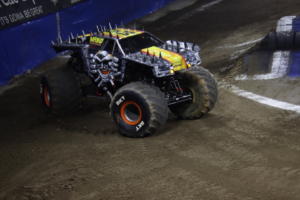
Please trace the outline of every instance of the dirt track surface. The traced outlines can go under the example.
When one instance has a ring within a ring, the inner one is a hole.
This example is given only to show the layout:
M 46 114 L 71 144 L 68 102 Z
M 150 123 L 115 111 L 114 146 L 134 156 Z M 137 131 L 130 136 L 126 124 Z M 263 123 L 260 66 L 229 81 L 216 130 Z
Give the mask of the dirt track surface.
M 0 96 L 0 120 L 1 124 L 0 145 L 0 199 L 34 199 L 82 200 L 97 199 L 178 199 L 233 200 L 300 199 L 300 117 L 294 113 L 271 108 L 237 96 L 224 89 L 220 89 L 219 102 L 211 113 L 200 120 L 184 121 L 170 118 L 167 125 L 161 133 L 144 139 L 131 139 L 119 136 L 108 114 L 108 102 L 104 101 L 99 102 L 94 100 L 78 114 L 62 118 L 56 118 L 47 115 L 42 111 L 39 101 L 38 78 L 33 74 L 19 81 L 19 85 Z M 171 12 L 154 22 L 144 22 L 146 29 L 166 39 L 188 40 L 202 43 L 204 64 L 215 72 L 219 71 L 233 54 L 241 49 L 223 49 L 218 47 L 235 44 L 261 37 L 274 27 L 278 18 L 299 12 L 300 4 L 299 0 L 254 0 L 250 1 L 232 0 L 225 0 L 203 11 L 196 11 L 208 1 L 198 1 L 183 9 Z M 63 60 L 49 62 L 48 67 Z

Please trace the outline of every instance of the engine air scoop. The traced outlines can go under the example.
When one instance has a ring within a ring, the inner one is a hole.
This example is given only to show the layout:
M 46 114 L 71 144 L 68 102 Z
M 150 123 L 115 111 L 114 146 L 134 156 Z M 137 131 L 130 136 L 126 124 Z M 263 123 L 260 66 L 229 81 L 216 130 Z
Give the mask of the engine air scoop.
M 177 53 L 163 49 L 155 46 L 151 46 L 153 47 L 142 49 L 141 52 L 143 53 L 151 55 L 156 57 L 161 58 L 167 61 L 173 66 L 174 66 L 174 71 L 178 71 L 189 68 L 188 67 L 188 63 L 187 65 L 185 58 L 181 55 Z

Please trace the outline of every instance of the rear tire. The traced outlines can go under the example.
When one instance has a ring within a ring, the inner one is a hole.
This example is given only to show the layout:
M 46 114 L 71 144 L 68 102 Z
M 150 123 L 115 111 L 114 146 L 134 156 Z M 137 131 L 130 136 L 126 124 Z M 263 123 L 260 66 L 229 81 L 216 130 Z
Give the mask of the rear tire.
M 41 100 L 43 105 L 47 111 L 53 114 L 62 115 L 75 112 L 80 108 L 82 95 L 80 85 L 76 78 L 76 74 L 70 67 L 66 67 L 62 69 L 57 69 L 50 72 L 41 78 L 40 85 L 40 90 Z
M 118 128 L 120 134 L 127 137 L 138 138 L 142 138 L 151 135 L 157 131 L 161 126 L 165 124 L 168 118 L 168 109 L 167 102 L 163 94 L 160 89 L 154 86 L 145 83 L 139 82 L 134 82 L 126 85 L 119 89 L 114 96 L 112 100 L 110 105 L 111 115 Z
M 177 76 L 179 82 L 182 88 L 187 89 L 192 93 L 193 98 L 192 102 L 187 103 L 183 103 L 172 106 L 170 106 L 170 110 L 178 117 L 184 119 L 196 119 L 200 118 L 205 114 L 212 110 L 218 98 L 218 94 L 217 83 L 210 72 L 202 67 L 195 67 L 188 71 L 184 72 L 180 72 Z

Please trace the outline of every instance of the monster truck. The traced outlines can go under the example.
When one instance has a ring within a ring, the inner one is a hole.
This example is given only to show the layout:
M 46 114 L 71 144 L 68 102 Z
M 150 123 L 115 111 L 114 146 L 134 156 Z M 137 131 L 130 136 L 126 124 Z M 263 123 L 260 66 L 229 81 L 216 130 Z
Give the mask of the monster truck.
M 59 37 L 52 45 L 56 52 L 69 52 L 70 59 L 66 67 L 61 70 L 50 73 L 41 78 L 41 94 L 42 102 L 48 111 L 58 114 L 63 114 L 77 110 L 82 102 L 83 97 L 89 95 L 107 95 L 111 98 L 110 109 L 111 116 L 121 134 L 128 137 L 144 137 L 152 134 L 165 124 L 168 118 L 169 110 L 182 119 L 198 119 L 211 110 L 216 103 L 218 94 L 216 81 L 209 71 L 200 66 L 201 60 L 199 55 L 200 47 L 196 44 L 171 40 L 164 42 L 148 32 L 123 28 L 107 29 L 103 27 L 97 28 L 97 32 L 85 33 L 75 36 L 72 33 L 66 41 Z

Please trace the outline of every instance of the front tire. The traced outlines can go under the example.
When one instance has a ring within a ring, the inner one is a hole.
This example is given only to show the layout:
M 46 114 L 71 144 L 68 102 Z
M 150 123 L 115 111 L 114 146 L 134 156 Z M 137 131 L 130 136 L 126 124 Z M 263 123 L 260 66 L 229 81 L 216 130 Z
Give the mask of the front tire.
M 202 67 L 196 67 L 198 68 L 193 68 L 189 71 L 183 72 L 179 72 L 177 76 L 179 82 L 182 88 L 190 91 L 193 98 L 192 102 L 187 103 L 183 103 L 172 106 L 170 106 L 170 110 L 177 116 L 182 119 L 198 119 L 213 109 L 217 100 L 218 92 L 217 83 L 210 72 Z
M 168 118 L 168 109 L 167 102 L 165 98 L 163 93 L 156 87 L 145 83 L 139 82 L 134 82 L 126 85 L 119 89 L 114 96 L 112 100 L 110 105 L 111 115 L 114 121 L 118 127 L 119 133 L 124 136 L 135 138 L 140 138 L 145 137 L 151 135 L 157 131 L 161 126 L 165 124 Z

